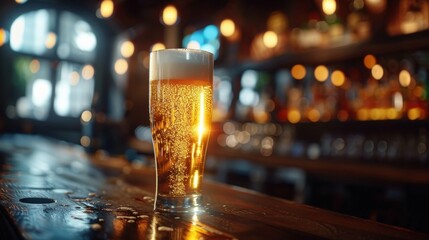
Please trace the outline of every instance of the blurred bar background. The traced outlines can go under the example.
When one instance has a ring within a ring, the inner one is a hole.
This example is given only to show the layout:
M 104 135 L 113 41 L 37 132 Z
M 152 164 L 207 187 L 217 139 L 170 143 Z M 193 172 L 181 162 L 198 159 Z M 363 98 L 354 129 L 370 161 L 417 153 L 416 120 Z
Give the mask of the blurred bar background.
M 429 67 L 429 0 L 310 0 L 290 1 L 222 0 L 218 1 L 174 0 L 1 0 L 0 7 L 0 133 L 37 134 L 79 144 L 89 152 L 99 156 L 123 156 L 136 165 L 153 165 L 151 136 L 148 113 L 148 71 L 150 51 L 165 48 L 195 48 L 213 52 L 215 60 L 213 127 L 206 166 L 206 178 L 247 188 L 267 194 L 343 213 L 422 231 L 429 230 L 429 141 L 428 71 Z

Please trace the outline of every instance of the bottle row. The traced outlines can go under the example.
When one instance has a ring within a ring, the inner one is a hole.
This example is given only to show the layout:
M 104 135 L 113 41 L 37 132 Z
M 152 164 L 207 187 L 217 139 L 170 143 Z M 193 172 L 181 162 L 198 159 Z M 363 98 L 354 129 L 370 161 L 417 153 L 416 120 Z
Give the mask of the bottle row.
M 426 60 L 429 56 L 429 51 L 418 51 L 401 55 L 377 57 L 371 54 L 367 54 L 361 58 L 351 60 L 336 64 L 324 65 L 307 65 L 297 64 L 270 71 L 265 71 L 246 69 L 237 76 L 233 76 L 226 71 L 219 70 L 215 72 L 214 91 L 214 121 L 222 122 L 231 119 L 241 121 L 250 121 L 260 123 L 276 122 L 284 123 L 341 121 L 394 120 L 402 119 L 411 120 L 424 120 L 429 118 L 428 98 L 429 82 Z
M 281 156 L 314 160 L 350 160 L 376 162 L 403 163 L 410 164 L 429 164 L 429 132 L 427 127 L 422 126 L 406 130 L 403 129 L 399 130 L 384 131 L 381 127 L 379 131 L 374 131 L 369 128 L 359 131 L 358 128 L 363 128 L 362 126 L 358 126 L 351 130 L 345 131 L 339 130 L 335 131 L 328 127 L 318 126 L 317 130 L 306 125 L 284 125 L 269 123 L 268 124 L 246 123 L 233 122 L 229 121 L 222 124 L 219 132 L 215 133 L 215 143 L 218 147 L 235 150 L 249 154 L 256 154 L 264 156 Z

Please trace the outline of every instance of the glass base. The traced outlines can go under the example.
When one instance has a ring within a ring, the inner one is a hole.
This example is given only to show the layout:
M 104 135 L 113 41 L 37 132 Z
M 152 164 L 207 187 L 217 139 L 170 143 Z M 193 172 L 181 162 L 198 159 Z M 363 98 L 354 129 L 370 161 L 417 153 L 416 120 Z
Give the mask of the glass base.
M 181 197 L 172 197 L 162 196 L 158 195 L 156 198 L 154 207 L 156 212 L 177 213 L 197 213 L 204 212 L 202 205 L 202 195 L 193 195 Z

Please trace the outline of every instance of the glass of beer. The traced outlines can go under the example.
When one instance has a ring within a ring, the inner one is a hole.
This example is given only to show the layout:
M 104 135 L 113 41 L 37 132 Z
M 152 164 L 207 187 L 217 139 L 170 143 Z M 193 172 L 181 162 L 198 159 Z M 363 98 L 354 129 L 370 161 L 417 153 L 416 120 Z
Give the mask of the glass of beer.
M 213 55 L 207 51 L 186 49 L 167 49 L 151 52 L 150 57 L 149 80 L 150 84 L 149 97 L 149 109 L 151 130 L 156 164 L 156 197 L 154 206 L 155 211 L 177 213 L 198 212 L 202 211 L 202 198 L 201 187 L 203 176 L 206 153 L 211 126 L 212 112 L 213 77 Z

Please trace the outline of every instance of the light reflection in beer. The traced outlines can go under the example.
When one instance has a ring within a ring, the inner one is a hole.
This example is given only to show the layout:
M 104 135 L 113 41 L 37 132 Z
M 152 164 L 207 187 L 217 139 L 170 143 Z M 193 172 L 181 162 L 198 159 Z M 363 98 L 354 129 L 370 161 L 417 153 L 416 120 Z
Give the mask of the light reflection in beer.
M 121 239 L 122 237 L 123 232 L 125 225 L 125 221 L 124 221 L 120 219 L 114 219 L 113 222 L 114 233 L 113 239 Z
M 158 219 L 156 215 L 153 215 L 152 222 L 150 226 L 151 226 L 151 231 L 150 240 L 156 240 L 157 238 L 157 231 Z
M 205 97 L 204 92 L 200 92 L 200 102 L 199 106 L 200 106 L 199 112 L 198 127 L 197 131 L 198 139 L 197 144 L 193 144 L 192 146 L 191 169 L 194 169 L 195 164 L 199 163 L 202 159 L 202 148 L 203 138 L 207 130 L 206 131 L 205 120 Z M 199 187 L 199 171 L 195 170 L 194 174 L 193 174 L 191 183 L 193 188 L 196 189 Z
M 196 189 L 199 187 L 199 172 L 200 171 L 196 170 L 193 177 L 193 188 Z
M 198 217 L 195 213 L 192 217 L 192 225 L 189 226 L 189 230 L 186 235 L 185 238 L 185 239 L 192 240 L 202 239 L 205 237 L 202 237 L 200 232 L 198 231 L 199 229 L 198 225 L 199 221 Z
M 200 114 L 198 134 L 198 148 L 199 150 L 202 142 L 203 135 L 205 131 L 205 126 L 204 115 L 205 111 L 204 107 L 205 107 L 204 101 L 205 103 L 204 92 L 201 92 L 200 95 Z
M 192 223 L 193 225 L 197 225 L 198 221 L 199 222 L 198 216 L 195 212 L 192 217 Z
M 149 227 L 149 223 L 147 219 L 145 219 L 143 220 L 138 222 L 137 230 L 138 232 L 139 239 L 146 239 L 148 235 Z

